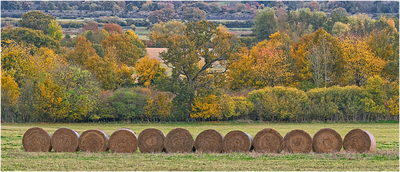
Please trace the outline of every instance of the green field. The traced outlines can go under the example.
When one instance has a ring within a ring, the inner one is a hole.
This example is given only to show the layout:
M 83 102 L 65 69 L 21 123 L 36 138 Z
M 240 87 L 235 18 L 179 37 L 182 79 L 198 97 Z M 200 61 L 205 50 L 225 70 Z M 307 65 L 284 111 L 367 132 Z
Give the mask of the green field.
M 287 123 L 181 123 L 120 124 L 86 123 L 87 124 L 65 123 L 31 123 L 27 124 L 1 124 L 1 171 L 13 171 L 24 170 L 35 171 L 44 170 L 48 171 L 69 170 L 87 171 L 92 170 L 165 170 L 247 170 L 281 170 L 285 171 L 294 170 L 373 170 L 382 170 L 399 171 L 399 123 L 339 123 L 335 124 L 317 123 L 309 124 Z M 303 129 L 312 136 L 321 128 L 334 128 L 343 138 L 350 129 L 358 128 L 366 130 L 373 134 L 377 142 L 377 152 L 368 154 L 352 154 L 342 151 L 336 154 L 316 154 L 312 153 L 306 154 L 263 154 L 251 152 L 247 153 L 217 154 L 202 154 L 198 153 L 176 154 L 161 153 L 157 154 L 142 154 L 138 152 L 131 154 L 117 154 L 108 152 L 100 153 L 87 153 L 83 152 L 71 153 L 26 153 L 22 147 L 22 137 L 25 131 L 31 127 L 42 127 L 51 134 L 60 127 L 68 127 L 81 133 L 89 129 L 102 129 L 110 136 L 115 130 L 125 127 L 130 128 L 138 134 L 146 128 L 158 128 L 166 134 L 174 128 L 180 127 L 188 129 L 192 134 L 194 138 L 202 131 L 208 129 L 215 129 L 224 135 L 233 130 L 240 130 L 245 131 L 254 137 L 257 132 L 265 128 L 274 128 L 283 136 L 288 132 L 294 129 Z

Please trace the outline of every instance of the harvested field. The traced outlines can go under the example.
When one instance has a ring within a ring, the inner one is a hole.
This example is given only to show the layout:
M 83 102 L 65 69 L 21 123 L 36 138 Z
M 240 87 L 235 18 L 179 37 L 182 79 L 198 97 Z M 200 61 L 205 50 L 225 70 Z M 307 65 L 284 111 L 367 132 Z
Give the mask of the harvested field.
M 85 123 L 81 124 L 73 123 L 49 123 L 17 124 L 7 123 L 1 125 L 1 139 L 2 147 L 1 170 L 15 171 L 22 170 L 37 171 L 44 170 L 48 171 L 71 170 L 79 171 L 122 170 L 136 171 L 147 170 L 227 170 L 244 170 L 248 171 L 257 170 L 263 171 L 268 170 L 282 171 L 301 170 L 337 170 L 341 171 L 358 170 L 364 171 L 375 170 L 386 170 L 397 171 L 399 167 L 399 123 L 365 123 L 313 124 L 279 123 L 249 123 L 171 123 L 163 124 L 157 123 L 143 124 L 115 124 Z M 360 128 L 368 131 L 374 135 L 377 145 L 376 153 L 348 153 L 342 149 L 339 153 L 329 154 L 325 153 L 319 154 L 314 153 L 302 154 L 288 154 L 284 153 L 278 154 L 264 154 L 255 152 L 222 154 L 208 153 L 179 153 L 169 154 L 165 153 L 147 154 L 141 154 L 139 150 L 130 154 L 120 154 L 109 151 L 100 153 L 88 153 L 84 152 L 70 153 L 57 153 L 25 152 L 22 147 L 22 136 L 26 130 L 38 126 L 53 134 L 58 128 L 67 127 L 75 130 L 80 134 L 87 130 L 97 128 L 102 129 L 109 137 L 115 131 L 121 128 L 129 128 L 140 135 L 143 130 L 149 128 L 156 128 L 165 133 L 179 127 L 187 129 L 192 135 L 195 140 L 203 130 L 211 128 L 224 135 L 233 130 L 245 131 L 253 137 L 267 126 L 276 130 L 283 136 L 294 129 L 301 129 L 313 136 L 318 131 L 323 128 L 331 128 L 335 130 L 343 137 L 351 130 L 355 128 Z
M 164 52 L 162 51 L 167 51 L 167 48 L 147 48 L 147 52 L 149 56 L 149 58 L 152 58 L 157 60 L 161 62 L 163 61 L 159 58 L 159 53 Z

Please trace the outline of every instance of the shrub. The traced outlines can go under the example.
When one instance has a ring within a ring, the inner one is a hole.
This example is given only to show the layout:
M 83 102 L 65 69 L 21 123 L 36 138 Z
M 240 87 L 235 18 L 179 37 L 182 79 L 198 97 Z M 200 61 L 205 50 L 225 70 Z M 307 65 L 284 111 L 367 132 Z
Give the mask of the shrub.
M 263 89 L 254 91 L 249 94 L 249 100 L 253 103 L 255 112 L 259 117 L 261 119 L 265 119 L 274 121 L 275 120 L 279 121 L 283 120 L 296 121 L 304 119 L 304 111 L 306 107 L 307 103 L 307 95 L 302 91 L 295 88 L 290 88 L 278 86 L 279 87 L 267 87 Z

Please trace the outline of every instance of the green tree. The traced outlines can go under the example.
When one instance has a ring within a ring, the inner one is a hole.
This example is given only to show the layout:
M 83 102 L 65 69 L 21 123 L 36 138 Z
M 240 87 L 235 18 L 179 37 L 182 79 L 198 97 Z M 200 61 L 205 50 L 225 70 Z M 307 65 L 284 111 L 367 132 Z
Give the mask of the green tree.
M 43 31 L 44 34 L 48 34 L 48 26 L 51 22 L 52 21 L 56 19 L 53 16 L 44 14 L 43 12 L 36 11 L 32 11 L 30 12 L 25 13 L 20 17 L 22 18 L 19 22 L 19 27 L 29 28 L 35 30 L 39 30 Z
M 203 21 L 194 23 L 189 23 L 186 27 L 183 35 L 166 35 L 156 38 L 155 41 L 161 41 L 164 46 L 168 48 L 167 52 L 160 53 L 160 57 L 166 65 L 172 68 L 172 76 L 166 78 L 166 83 L 159 85 L 160 88 L 178 95 L 173 99 L 176 100 L 180 99 L 182 108 L 187 120 L 189 119 L 189 114 L 194 97 L 198 95 L 198 90 L 203 89 L 208 90 L 216 87 L 215 83 L 221 79 L 223 73 L 227 70 L 226 66 L 226 62 L 233 58 L 241 45 L 239 41 L 226 31 L 221 29 L 218 25 L 211 22 Z M 223 70 L 209 70 L 216 67 L 217 63 Z
M 99 97 L 100 85 L 97 80 L 91 72 L 87 70 L 83 70 L 76 66 L 71 66 L 67 67 L 59 68 L 55 73 L 53 77 L 56 83 L 64 89 L 65 99 L 62 101 L 66 101 L 67 114 L 64 120 L 81 121 L 88 118 L 88 113 L 92 111 L 95 107 Z
M 50 24 L 49 22 L 48 29 L 48 35 L 53 38 L 53 39 L 58 40 L 62 39 L 63 34 L 61 30 L 61 27 L 56 20 L 53 20 L 53 22 L 52 20 Z
M 3 41 L 8 40 L 13 40 L 17 42 L 17 43 L 21 43 L 29 45 L 33 45 L 37 47 L 38 48 L 42 47 L 46 47 L 54 50 L 58 50 L 60 47 L 60 43 L 51 37 L 47 35 L 43 34 L 43 32 L 38 30 L 34 30 L 26 28 L 15 28 L 11 29 L 8 29 L 2 30 L 1 36 L 1 40 Z
M 120 89 L 122 90 L 117 90 L 112 96 L 107 99 L 107 109 L 112 109 L 111 113 L 106 115 L 115 118 L 113 119 L 122 120 L 128 120 L 139 119 L 143 116 L 145 107 L 147 103 L 146 98 L 146 97 L 140 94 L 133 92 L 130 91 L 126 89 Z
M 108 38 L 106 37 L 110 35 L 109 34 L 106 30 L 102 29 L 103 30 L 97 30 L 95 31 L 89 30 L 83 33 L 82 36 L 83 36 L 92 43 L 95 44 L 101 44 L 102 41 Z
M 313 28 L 313 30 L 318 30 L 320 28 L 325 26 L 327 21 L 327 17 L 325 13 L 321 11 L 316 11 L 312 13 L 312 16 L 310 20 L 310 24 L 312 24 Z
M 277 31 L 277 19 L 275 15 L 275 11 L 271 8 L 266 8 L 261 11 L 258 12 L 255 20 L 255 24 L 253 28 L 253 32 L 256 36 L 255 38 L 257 42 L 264 40 L 268 38 L 269 36 Z

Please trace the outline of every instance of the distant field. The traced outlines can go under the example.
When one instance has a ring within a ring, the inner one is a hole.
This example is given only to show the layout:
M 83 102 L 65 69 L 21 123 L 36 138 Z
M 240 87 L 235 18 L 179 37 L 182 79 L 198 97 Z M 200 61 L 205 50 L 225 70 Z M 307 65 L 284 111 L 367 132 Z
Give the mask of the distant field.
M 371 123 L 365 124 L 357 123 L 351 124 L 347 123 L 331 124 L 265 123 L 213 123 L 171 123 L 163 124 L 159 123 L 139 124 L 112 124 L 90 123 L 81 124 L 73 123 L 44 123 L 12 124 L 1 124 L 1 171 L 13 171 L 24 170 L 35 171 L 44 170 L 48 171 L 69 170 L 85 171 L 94 170 L 162 170 L 166 171 L 171 170 L 262 170 L 288 171 L 295 170 L 338 170 L 342 171 L 351 170 L 373 171 L 384 170 L 397 171 L 399 167 L 399 123 Z M 42 127 L 51 134 L 59 128 L 68 127 L 75 130 L 79 133 L 89 129 L 102 129 L 110 136 L 115 130 L 125 127 L 130 128 L 138 134 L 146 128 L 158 128 L 166 134 L 174 128 L 181 127 L 189 130 L 195 139 L 200 132 L 207 129 L 215 129 L 224 135 L 233 130 L 242 130 L 254 137 L 257 132 L 265 128 L 274 128 L 283 136 L 288 132 L 294 129 L 303 129 L 312 136 L 320 129 L 328 127 L 334 129 L 344 138 L 345 134 L 352 129 L 359 128 L 367 130 L 375 136 L 377 143 L 377 152 L 370 154 L 350 154 L 342 151 L 336 154 L 316 154 L 312 153 L 306 154 L 261 154 L 252 152 L 246 153 L 218 154 L 202 154 L 198 153 L 176 154 L 161 153 L 155 154 L 142 154 L 138 152 L 131 154 L 99 153 L 86 153 L 82 152 L 72 153 L 26 153 L 22 147 L 22 137 L 25 131 L 32 127 Z
M 253 29 L 251 28 L 229 28 L 230 31 L 250 31 Z
M 147 52 L 149 56 L 149 58 L 155 59 L 161 62 L 161 67 L 166 68 L 166 75 L 170 76 L 172 73 L 172 69 L 168 67 L 168 66 L 163 63 L 163 62 L 159 57 L 159 53 L 167 50 L 167 48 L 147 48 Z
M 229 32 L 234 35 L 238 37 L 245 35 L 251 34 L 251 32 L 252 28 L 229 28 Z M 147 30 L 147 27 L 136 27 L 135 33 L 136 33 L 140 40 L 149 40 L 148 36 L 149 30 Z M 63 33 L 64 35 L 69 34 L 72 36 L 73 35 L 79 34 L 79 28 L 62 28 Z M 73 21 L 82 22 L 86 20 L 90 20 L 90 18 L 86 18 L 82 19 L 55 19 L 60 22 Z M 123 31 L 131 30 L 132 28 L 129 26 L 122 26 Z M 218 22 L 225 21 L 237 21 L 235 20 L 208 20 L 211 21 L 220 21 Z M 18 21 L 19 20 L 21 20 L 21 18 L 11 18 Z M 134 18 L 132 19 L 138 20 L 140 20 L 136 18 Z M 124 20 L 126 20 L 126 18 L 121 18 Z M 222 2 L 220 3 L 224 3 L 226 2 Z M 216 2 L 219 3 L 221 2 Z

